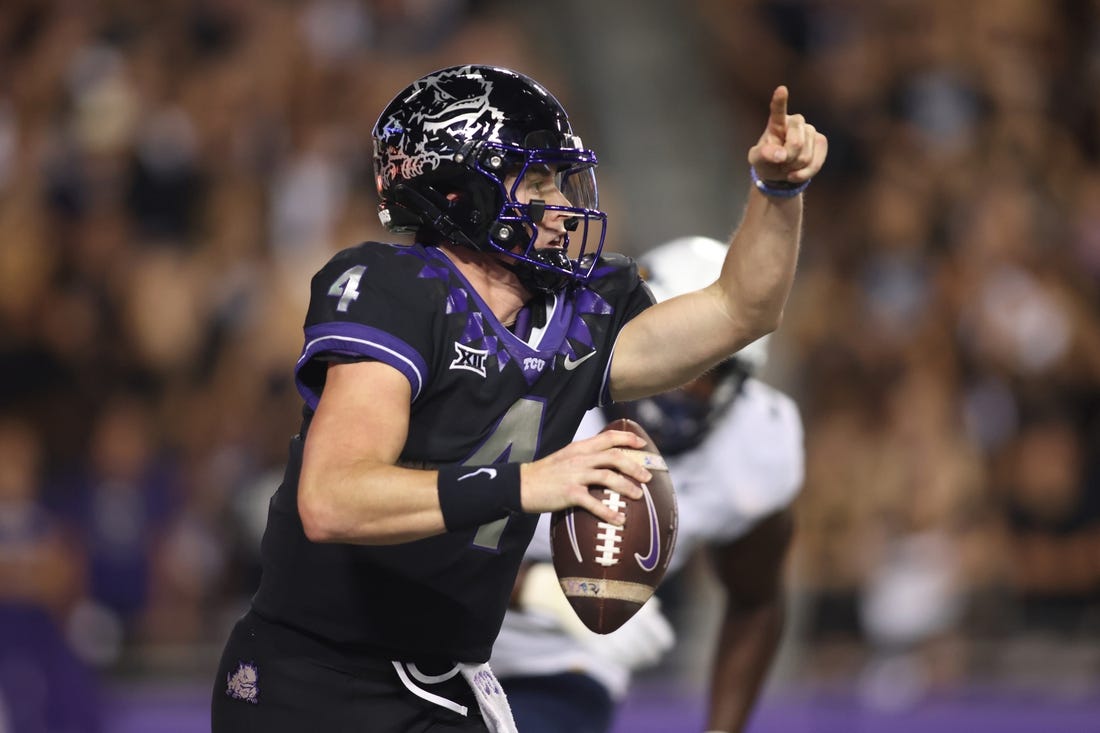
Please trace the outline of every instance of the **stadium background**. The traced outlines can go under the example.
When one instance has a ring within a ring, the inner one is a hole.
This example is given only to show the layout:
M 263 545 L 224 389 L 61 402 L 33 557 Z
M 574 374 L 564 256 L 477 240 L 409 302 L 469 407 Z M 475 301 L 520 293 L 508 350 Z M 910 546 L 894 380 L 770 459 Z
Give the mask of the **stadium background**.
M 375 219 L 368 130 L 394 91 L 428 70 L 465 61 L 503 64 L 531 74 L 556 92 L 601 160 L 599 179 L 613 248 L 635 254 L 681 233 L 723 237 L 738 219 L 748 177 L 743 155 L 761 129 L 771 88 L 786 82 L 793 105 L 830 137 L 830 160 L 807 194 L 807 231 L 795 290 L 766 377 L 798 398 L 807 428 L 808 471 L 791 568 L 791 625 L 752 731 L 1100 731 L 1100 3 L 1095 0 L 684 0 L 561 0 L 555 3 L 457 0 L 7 0 L 0 7 L 0 731 L 201 732 L 215 655 L 255 583 L 259 531 L 301 408 L 291 380 L 310 273 L 337 248 L 384 235 Z M 716 597 L 700 560 L 666 590 L 682 643 L 662 666 L 642 675 L 619 725 L 622 732 L 697 730 Z

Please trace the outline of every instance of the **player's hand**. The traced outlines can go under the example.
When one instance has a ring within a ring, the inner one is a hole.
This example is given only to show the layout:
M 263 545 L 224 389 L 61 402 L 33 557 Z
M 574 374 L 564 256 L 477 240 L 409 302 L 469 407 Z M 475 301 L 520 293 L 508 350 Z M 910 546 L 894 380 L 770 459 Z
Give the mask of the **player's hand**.
M 827 138 L 805 119 L 802 114 L 788 115 L 787 110 L 789 95 L 787 87 L 779 86 L 773 92 L 767 126 L 757 143 L 749 150 L 748 161 L 756 170 L 760 178 L 766 181 L 783 181 L 800 184 L 806 182 L 822 168 L 827 154 Z
M 641 488 L 634 482 L 645 483 L 651 479 L 650 472 L 620 448 L 642 449 L 646 443 L 641 437 L 625 431 L 607 430 L 589 438 L 575 442 L 539 460 L 521 465 L 521 500 L 523 511 L 531 513 L 555 511 L 573 506 L 581 507 L 607 522 L 621 526 L 625 518 L 622 513 L 607 506 L 589 492 L 589 485 L 604 486 L 632 499 L 642 498 Z

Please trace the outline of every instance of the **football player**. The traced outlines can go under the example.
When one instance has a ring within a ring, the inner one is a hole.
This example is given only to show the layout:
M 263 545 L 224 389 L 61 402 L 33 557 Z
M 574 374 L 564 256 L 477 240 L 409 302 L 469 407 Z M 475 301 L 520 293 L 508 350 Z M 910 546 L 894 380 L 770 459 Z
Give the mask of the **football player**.
M 596 199 L 595 156 L 574 134 L 562 105 L 538 82 L 507 69 L 469 64 L 429 73 L 395 95 L 373 129 L 380 220 L 391 230 L 413 234 L 412 243 L 364 243 L 338 253 L 314 276 L 295 379 L 305 404 L 301 431 L 292 439 L 285 478 L 272 497 L 262 549 L 262 577 L 249 611 L 230 632 L 215 679 L 212 707 L 213 731 L 514 731 L 505 697 L 487 664 L 527 545 L 541 513 L 577 506 L 620 526 L 624 517 L 592 497 L 586 486 L 599 482 L 634 498 L 649 472 L 613 448 L 642 446 L 635 435 L 617 430 L 573 442 L 581 418 L 591 406 L 656 394 L 685 382 L 778 325 L 795 270 L 801 227 L 803 190 L 825 161 L 826 139 L 800 116 L 787 114 L 787 89 L 776 89 L 764 133 L 747 154 L 755 185 L 716 281 L 704 289 L 655 306 L 631 259 L 602 253 L 606 218 Z
M 669 572 L 674 572 L 704 546 L 727 597 L 716 651 L 712 664 L 707 727 L 713 733 L 740 733 L 747 721 L 779 643 L 784 624 L 783 567 L 792 536 L 791 504 L 801 488 L 804 471 L 803 429 L 799 411 L 790 397 L 752 376 L 765 364 L 769 336 L 764 336 L 681 389 L 633 402 L 612 404 L 587 414 L 577 437 L 595 434 L 610 420 L 626 416 L 642 424 L 666 459 L 677 496 L 680 529 Z M 568 730 L 572 733 L 605 733 L 612 728 L 616 704 L 625 697 L 633 670 L 658 662 L 675 638 L 654 597 L 618 631 L 602 636 L 590 632 L 577 618 L 561 590 L 550 561 L 549 526 L 544 516 L 528 550 L 512 606 L 508 610 L 491 662 L 510 700 L 515 719 L 524 733 Z M 638 260 L 656 299 L 664 300 L 705 285 L 711 271 L 725 257 L 726 245 L 704 237 L 687 237 L 659 246 Z

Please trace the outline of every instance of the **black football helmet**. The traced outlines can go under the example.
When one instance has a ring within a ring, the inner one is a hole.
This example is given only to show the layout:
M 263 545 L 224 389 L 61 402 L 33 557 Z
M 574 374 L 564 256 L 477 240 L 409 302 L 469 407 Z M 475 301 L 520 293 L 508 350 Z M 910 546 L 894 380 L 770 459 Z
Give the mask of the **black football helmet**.
M 572 281 L 587 281 L 605 241 L 606 215 L 599 210 L 594 170 L 598 158 L 573 134 L 564 108 L 544 87 L 528 77 L 508 69 L 479 65 L 465 65 L 438 70 L 419 79 L 397 95 L 382 112 L 373 130 L 375 172 L 381 222 L 392 232 L 414 231 L 423 243 L 450 241 L 484 251 L 504 253 L 513 259 L 512 268 L 528 288 L 543 292 L 555 291 Z M 516 191 L 526 171 L 533 166 L 549 166 L 569 206 L 555 205 L 535 199 L 528 203 L 516 202 Z M 535 248 L 536 225 L 549 210 L 566 212 L 576 251 L 572 258 L 568 233 L 563 248 Z M 505 185 L 506 175 L 518 176 L 511 188 Z

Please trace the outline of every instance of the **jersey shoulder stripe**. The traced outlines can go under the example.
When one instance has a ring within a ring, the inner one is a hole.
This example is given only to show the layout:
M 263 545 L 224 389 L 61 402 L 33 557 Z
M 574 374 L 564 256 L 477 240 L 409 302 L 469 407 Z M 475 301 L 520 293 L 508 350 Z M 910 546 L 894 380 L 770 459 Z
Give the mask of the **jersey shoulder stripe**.
M 316 355 L 322 353 L 332 353 L 376 359 L 395 368 L 407 378 L 412 389 L 412 402 L 416 400 L 423 389 L 429 368 L 419 353 L 403 341 L 384 331 L 354 322 L 329 322 L 307 327 L 305 331 L 305 346 L 295 368 L 298 391 L 311 409 L 316 409 L 320 396 L 317 391 L 298 376 L 301 370 Z

